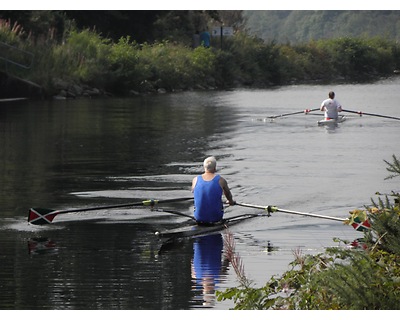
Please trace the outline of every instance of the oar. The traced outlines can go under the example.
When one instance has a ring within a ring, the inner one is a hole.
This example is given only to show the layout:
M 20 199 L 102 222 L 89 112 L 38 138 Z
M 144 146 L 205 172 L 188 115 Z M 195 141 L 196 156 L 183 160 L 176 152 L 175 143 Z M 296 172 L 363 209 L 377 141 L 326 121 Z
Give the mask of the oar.
M 160 208 L 155 208 L 157 209 L 153 209 L 152 211 L 161 212 L 169 213 L 181 216 L 186 217 L 192 220 L 197 220 L 194 217 L 194 216 L 177 211 L 173 210 L 168 210 Z
M 291 115 L 302 114 L 300 113 L 308 114 L 310 112 L 320 110 L 319 108 L 314 108 L 316 109 L 306 109 L 301 111 L 288 113 L 272 116 L 269 116 L 265 118 L 270 118 L 274 119 L 280 117 L 282 117 Z
M 360 116 L 365 115 L 379 117 L 391 119 L 398 120 L 400 120 L 400 118 L 398 117 L 389 116 L 377 114 L 372 113 L 368 113 L 360 111 L 346 110 L 341 110 L 344 112 L 359 114 Z
M 348 219 L 345 219 L 334 217 L 309 213 L 294 211 L 289 210 L 281 209 L 275 206 L 263 206 L 236 202 L 236 205 L 253 208 L 259 209 L 266 210 L 269 212 L 267 213 L 276 212 L 281 212 L 306 216 L 314 217 L 344 222 Z
M 61 214 L 76 212 L 90 211 L 97 210 L 117 208 L 137 206 L 153 206 L 159 203 L 163 203 L 176 202 L 182 201 L 193 200 L 193 197 L 187 197 L 183 198 L 179 198 L 162 200 L 144 200 L 139 202 L 116 205 L 103 206 L 97 207 L 91 207 L 78 209 L 56 210 L 52 209 L 40 208 L 33 208 L 29 209 L 28 216 L 28 223 L 37 225 L 48 224 L 52 222 L 56 215 Z

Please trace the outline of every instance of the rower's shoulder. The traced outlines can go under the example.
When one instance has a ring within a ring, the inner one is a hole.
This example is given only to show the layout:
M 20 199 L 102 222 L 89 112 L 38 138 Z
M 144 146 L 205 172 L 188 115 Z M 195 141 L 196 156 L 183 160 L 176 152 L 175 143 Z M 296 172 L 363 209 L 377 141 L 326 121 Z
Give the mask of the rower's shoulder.
M 227 181 L 224 177 L 220 176 L 219 177 L 219 182 L 221 186 L 227 186 Z

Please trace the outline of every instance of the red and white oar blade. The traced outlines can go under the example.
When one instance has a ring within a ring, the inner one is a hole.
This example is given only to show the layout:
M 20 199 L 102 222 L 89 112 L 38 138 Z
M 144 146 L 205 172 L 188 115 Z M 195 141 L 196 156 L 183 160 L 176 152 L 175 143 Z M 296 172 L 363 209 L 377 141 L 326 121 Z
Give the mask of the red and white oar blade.
M 355 230 L 360 231 L 367 231 L 372 228 L 368 220 L 362 221 L 358 218 L 356 218 L 352 224 L 351 224 Z
M 29 208 L 28 219 L 28 223 L 39 225 L 48 224 L 52 223 L 52 222 L 54 218 L 59 212 L 60 211 L 50 209 L 40 208 L 31 208 L 30 210 Z

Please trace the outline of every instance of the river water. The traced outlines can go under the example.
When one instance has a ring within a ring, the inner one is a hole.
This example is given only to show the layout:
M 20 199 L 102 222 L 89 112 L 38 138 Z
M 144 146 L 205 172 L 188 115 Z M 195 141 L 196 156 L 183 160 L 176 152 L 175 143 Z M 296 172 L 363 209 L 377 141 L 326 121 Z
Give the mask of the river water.
M 400 121 L 347 113 L 347 120 L 336 127 L 319 127 L 320 112 L 288 116 L 269 121 L 268 116 L 316 108 L 332 89 L 345 109 L 400 117 L 400 77 L 371 84 L 339 85 L 299 85 L 266 90 L 238 90 L 219 92 L 190 92 L 122 99 L 85 99 L 66 101 L 25 101 L 0 103 L 0 310 L 38 309 L 43 310 L 95 309 L 108 310 L 177 310 L 200 309 L 226 310 L 233 307 L 233 301 L 216 301 L 215 291 L 238 286 L 238 278 L 227 256 L 226 238 L 233 239 L 234 251 L 242 263 L 244 273 L 255 287 L 262 286 L 273 276 L 287 271 L 295 253 L 312 254 L 323 252 L 326 247 L 342 245 L 332 239 L 354 240 L 362 235 L 351 227 L 336 221 L 277 212 L 268 217 L 256 217 L 215 235 L 184 241 L 163 251 L 153 232 L 178 226 L 186 220 L 182 217 L 141 207 L 133 207 L 58 214 L 52 224 L 39 226 L 27 224 L 28 208 L 75 209 L 128 203 L 149 199 L 171 199 L 191 196 L 190 186 L 193 176 L 201 173 L 203 159 L 211 154 L 217 158 L 219 171 L 227 180 L 236 201 L 262 206 L 275 205 L 283 209 L 347 218 L 349 211 L 370 204 L 376 192 L 387 193 L 400 188 L 397 179 L 385 180 L 388 174 L 384 160 L 392 161 L 392 155 L 399 156 Z M 191 214 L 193 208 L 190 200 L 156 206 Z M 263 211 L 235 206 L 227 208 L 226 216 Z

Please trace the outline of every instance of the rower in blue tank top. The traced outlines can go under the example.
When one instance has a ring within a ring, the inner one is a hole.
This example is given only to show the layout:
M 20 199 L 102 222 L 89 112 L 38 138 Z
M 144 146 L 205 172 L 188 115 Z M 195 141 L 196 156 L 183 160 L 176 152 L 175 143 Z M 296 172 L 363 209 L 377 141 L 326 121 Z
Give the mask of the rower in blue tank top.
M 225 179 L 216 173 L 216 159 L 213 157 L 209 157 L 205 159 L 203 164 L 205 172 L 201 175 L 195 177 L 192 182 L 192 191 L 194 194 L 194 217 L 199 224 L 203 224 L 214 223 L 222 220 L 224 212 L 222 198 L 222 194 L 224 194 L 229 205 L 234 205 L 235 203 L 231 192 Z

